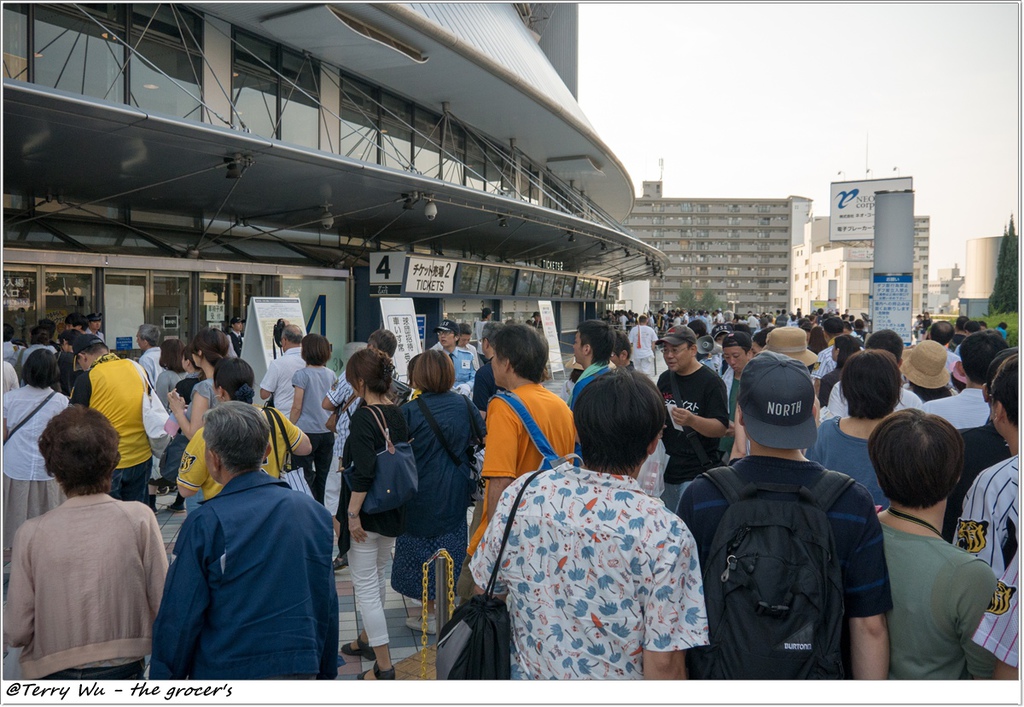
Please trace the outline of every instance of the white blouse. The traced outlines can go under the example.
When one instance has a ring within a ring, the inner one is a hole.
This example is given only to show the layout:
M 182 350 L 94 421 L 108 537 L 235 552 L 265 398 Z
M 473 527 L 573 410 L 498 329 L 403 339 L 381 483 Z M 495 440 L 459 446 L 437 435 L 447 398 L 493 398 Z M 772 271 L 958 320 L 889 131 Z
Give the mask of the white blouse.
M 45 471 L 44 461 L 39 449 L 39 438 L 50 419 L 68 407 L 69 399 L 61 393 L 54 393 L 53 397 L 24 425 L 11 436 L 3 446 L 3 473 L 11 479 L 26 481 L 47 481 L 53 479 Z M 3 415 L 8 431 L 12 430 L 36 408 L 53 390 L 49 388 L 42 389 L 26 386 L 3 395 Z

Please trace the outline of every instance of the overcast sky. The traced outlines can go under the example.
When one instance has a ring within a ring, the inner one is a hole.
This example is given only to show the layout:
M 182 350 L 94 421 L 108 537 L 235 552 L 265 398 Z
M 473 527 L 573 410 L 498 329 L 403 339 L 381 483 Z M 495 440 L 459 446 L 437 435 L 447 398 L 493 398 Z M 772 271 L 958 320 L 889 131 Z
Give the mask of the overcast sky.
M 1019 225 L 1019 26 L 1018 4 L 893 4 L 580 4 L 579 102 L 597 131 L 625 165 L 639 194 L 642 181 L 659 178 L 658 160 L 663 157 L 665 197 L 785 197 L 793 194 L 814 199 L 814 215 L 829 215 L 829 182 L 864 178 L 866 143 L 871 177 L 913 176 L 916 215 L 931 215 L 931 276 L 941 267 L 964 266 L 967 239 L 1000 235 L 1011 214 Z

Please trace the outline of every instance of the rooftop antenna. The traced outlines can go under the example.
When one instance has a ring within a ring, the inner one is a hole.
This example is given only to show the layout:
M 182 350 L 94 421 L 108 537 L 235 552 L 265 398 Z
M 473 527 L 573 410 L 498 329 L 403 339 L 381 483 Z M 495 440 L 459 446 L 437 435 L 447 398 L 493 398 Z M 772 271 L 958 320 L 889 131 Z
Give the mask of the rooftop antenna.
M 659 158 L 659 181 L 663 181 L 664 164 L 664 160 L 663 158 Z

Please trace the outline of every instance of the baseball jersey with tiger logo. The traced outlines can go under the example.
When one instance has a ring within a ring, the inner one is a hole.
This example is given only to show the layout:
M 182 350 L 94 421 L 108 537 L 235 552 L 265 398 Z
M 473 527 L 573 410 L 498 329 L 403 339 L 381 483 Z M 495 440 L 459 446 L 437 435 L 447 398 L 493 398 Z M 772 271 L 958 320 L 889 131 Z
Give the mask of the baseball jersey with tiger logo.
M 974 642 L 994 654 L 996 658 L 1012 667 L 1018 667 L 1018 647 L 1019 631 L 1018 608 L 1019 568 L 1019 553 L 1015 553 L 1007 569 L 999 580 L 992 600 L 973 637 Z
M 1019 466 L 1019 456 L 1014 456 L 988 468 L 979 475 L 965 497 L 961 514 L 957 524 L 955 544 L 985 561 L 992 568 L 995 575 L 1001 577 L 1017 548 Z

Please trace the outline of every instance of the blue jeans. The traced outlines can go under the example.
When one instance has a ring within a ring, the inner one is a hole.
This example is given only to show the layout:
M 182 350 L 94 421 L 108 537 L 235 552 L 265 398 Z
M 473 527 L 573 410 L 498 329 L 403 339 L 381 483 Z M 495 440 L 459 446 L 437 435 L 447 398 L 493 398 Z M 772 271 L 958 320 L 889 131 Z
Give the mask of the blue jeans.
M 113 498 L 125 501 L 138 501 L 144 504 L 148 503 L 148 484 L 152 467 L 152 457 L 141 463 L 133 466 L 113 470 L 113 475 L 110 494 Z
M 664 502 L 666 509 L 678 515 L 678 509 L 679 501 L 683 492 L 692 482 L 692 480 L 676 484 L 665 483 L 665 490 L 660 498 Z

